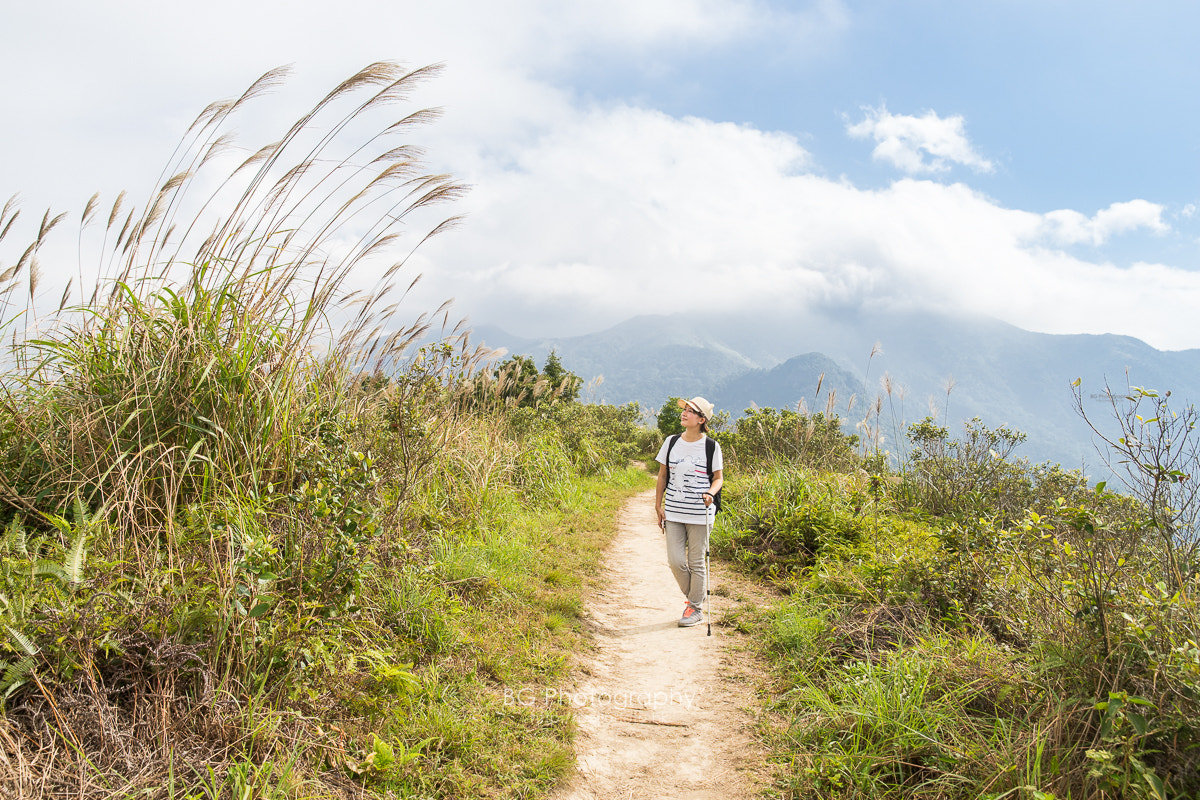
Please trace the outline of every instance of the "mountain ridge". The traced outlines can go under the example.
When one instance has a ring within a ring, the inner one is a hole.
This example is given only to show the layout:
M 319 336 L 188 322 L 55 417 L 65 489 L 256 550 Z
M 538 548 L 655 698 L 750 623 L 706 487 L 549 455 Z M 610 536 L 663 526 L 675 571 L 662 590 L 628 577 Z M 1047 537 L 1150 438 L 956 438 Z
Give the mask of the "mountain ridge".
M 842 309 L 791 315 L 653 315 L 633 317 L 607 329 L 582 336 L 532 339 L 513 336 L 494 326 L 476 326 L 472 339 L 541 360 L 554 348 L 566 367 L 591 383 L 590 400 L 614 403 L 637 401 L 652 412 L 669 396 L 705 395 L 736 417 L 748 406 L 795 407 L 803 399 L 810 410 L 825 410 L 825 400 L 815 395 L 818 378 L 824 374 L 823 391 L 835 390 L 835 410 L 850 426 L 860 420 L 867 405 L 882 396 L 891 419 L 885 427 L 898 432 L 929 414 L 957 434 L 963 421 L 979 416 L 988 427 L 1006 425 L 1029 435 L 1017 454 L 1097 473 L 1102 462 L 1091 442 L 1091 432 L 1075 410 L 1071 382 L 1080 378 L 1084 408 L 1103 424 L 1113 413 L 1095 401 L 1106 399 L 1105 384 L 1119 395 L 1130 385 L 1171 391 L 1186 404 L 1200 396 L 1200 349 L 1162 352 L 1133 337 L 1116 334 L 1050 334 L 1031 332 L 993 318 L 911 312 L 846 310 Z M 905 443 L 885 440 L 884 447 L 896 453 Z

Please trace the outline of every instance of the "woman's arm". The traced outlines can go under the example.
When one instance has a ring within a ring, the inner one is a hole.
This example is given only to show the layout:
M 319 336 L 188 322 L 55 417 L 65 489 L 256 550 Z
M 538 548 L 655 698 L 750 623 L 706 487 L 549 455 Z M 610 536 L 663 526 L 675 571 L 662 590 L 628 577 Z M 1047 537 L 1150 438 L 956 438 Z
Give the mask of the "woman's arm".
M 655 506 L 659 527 L 663 527 L 665 520 L 665 514 L 663 506 L 664 493 L 667 483 L 668 467 L 660 463 L 657 478 L 655 497 Z

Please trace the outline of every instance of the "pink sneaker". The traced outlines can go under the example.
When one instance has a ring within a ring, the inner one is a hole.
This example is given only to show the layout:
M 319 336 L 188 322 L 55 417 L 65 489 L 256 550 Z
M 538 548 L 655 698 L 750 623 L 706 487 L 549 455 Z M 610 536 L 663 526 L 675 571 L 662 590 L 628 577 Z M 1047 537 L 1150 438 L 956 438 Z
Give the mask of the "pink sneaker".
M 703 616 L 699 607 L 688 602 L 685 606 L 682 616 L 677 624 L 681 627 L 689 627 L 703 622 Z

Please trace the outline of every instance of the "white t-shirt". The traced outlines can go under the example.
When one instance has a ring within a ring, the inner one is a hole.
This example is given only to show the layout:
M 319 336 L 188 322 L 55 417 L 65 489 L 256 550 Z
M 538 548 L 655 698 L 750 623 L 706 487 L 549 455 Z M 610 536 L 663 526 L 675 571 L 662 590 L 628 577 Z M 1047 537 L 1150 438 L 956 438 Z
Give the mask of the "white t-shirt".
M 669 481 L 664 496 L 664 508 L 666 519 L 675 522 L 707 524 L 710 516 L 715 515 L 715 506 L 705 507 L 702 495 L 711 488 L 707 470 L 706 445 L 707 435 L 694 442 L 687 442 L 681 436 L 670 450 L 670 464 L 665 463 L 672 436 L 665 439 L 655 459 L 669 470 Z M 720 444 L 715 442 L 712 468 L 714 473 L 724 468 Z

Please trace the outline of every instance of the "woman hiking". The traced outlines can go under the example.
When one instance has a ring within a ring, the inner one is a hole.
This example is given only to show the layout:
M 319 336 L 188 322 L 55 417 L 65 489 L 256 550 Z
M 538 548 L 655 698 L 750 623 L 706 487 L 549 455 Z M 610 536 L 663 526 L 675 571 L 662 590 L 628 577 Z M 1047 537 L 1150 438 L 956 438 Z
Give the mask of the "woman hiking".
M 678 626 L 689 627 L 703 622 L 701 606 L 707 586 L 706 556 L 710 526 L 716 511 L 714 503 L 723 483 L 723 463 L 720 445 L 707 436 L 707 422 L 713 414 L 713 405 L 701 396 L 679 401 L 683 433 L 667 437 L 655 459 L 663 466 L 658 470 L 655 505 L 659 524 L 665 531 L 668 563 L 687 601 Z

